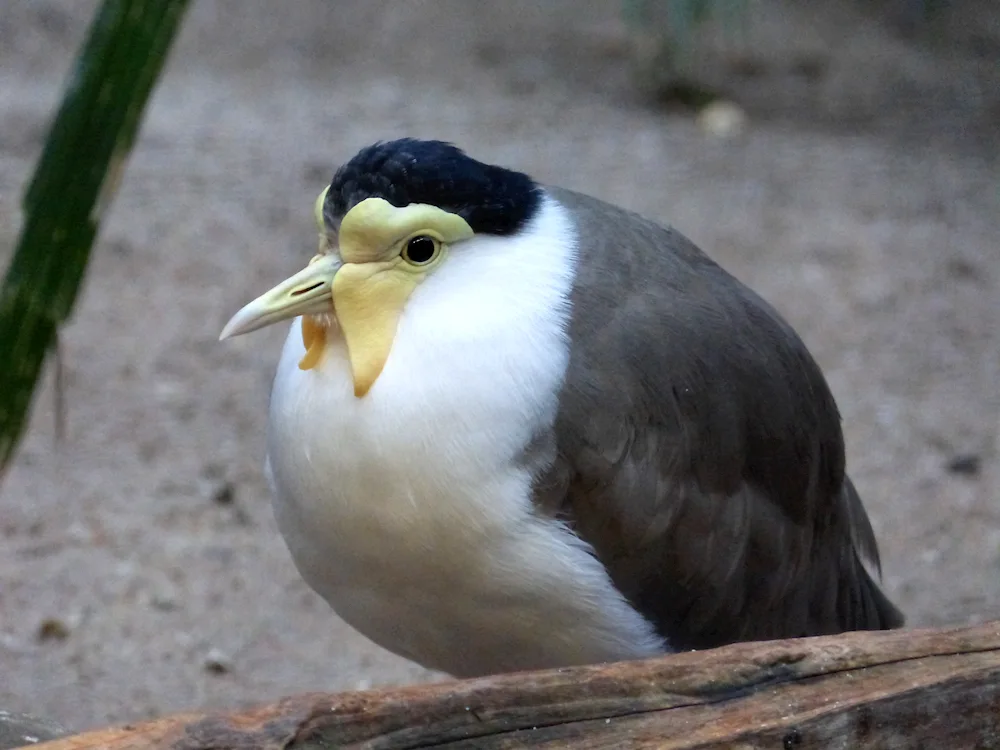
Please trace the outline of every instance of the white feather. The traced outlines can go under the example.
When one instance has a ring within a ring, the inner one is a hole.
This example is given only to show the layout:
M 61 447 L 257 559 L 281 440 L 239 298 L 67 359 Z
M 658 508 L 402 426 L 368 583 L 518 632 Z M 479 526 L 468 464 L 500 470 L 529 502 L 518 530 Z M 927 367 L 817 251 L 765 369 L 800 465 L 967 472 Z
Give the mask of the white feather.
M 547 196 L 539 214 L 517 238 L 479 236 L 456 246 L 409 299 L 384 371 L 365 398 L 355 398 L 343 341 L 333 333 L 319 368 L 301 372 L 296 365 L 303 353 L 299 320 L 294 321 L 282 355 L 271 401 L 268 452 L 278 522 L 301 574 L 344 620 L 382 646 L 430 667 L 461 676 L 645 657 L 665 650 L 650 624 L 625 601 L 587 545 L 561 524 L 533 513 L 529 470 L 517 461 L 532 437 L 553 423 L 569 355 L 567 324 L 577 238 L 567 211 Z

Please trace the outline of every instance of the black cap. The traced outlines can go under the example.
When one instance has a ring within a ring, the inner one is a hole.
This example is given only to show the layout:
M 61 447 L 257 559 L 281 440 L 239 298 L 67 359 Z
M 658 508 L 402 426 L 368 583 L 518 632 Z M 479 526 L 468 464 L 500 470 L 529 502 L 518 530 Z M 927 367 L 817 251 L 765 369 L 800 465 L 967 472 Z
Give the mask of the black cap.
M 399 208 L 415 203 L 433 205 L 461 216 L 476 233 L 506 236 L 516 234 L 537 211 L 541 198 L 541 188 L 527 175 L 497 166 L 485 164 L 469 157 L 460 149 L 449 143 L 407 138 L 393 141 L 376 143 L 363 149 L 335 173 L 323 207 L 326 220 L 336 225 L 353 206 L 370 197 L 379 197 Z

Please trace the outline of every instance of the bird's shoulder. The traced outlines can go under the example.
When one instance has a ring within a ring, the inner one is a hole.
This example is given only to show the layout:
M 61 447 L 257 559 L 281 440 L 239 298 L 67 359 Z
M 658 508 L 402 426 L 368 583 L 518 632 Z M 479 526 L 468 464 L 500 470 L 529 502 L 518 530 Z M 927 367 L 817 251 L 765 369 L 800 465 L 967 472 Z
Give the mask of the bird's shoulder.
M 772 306 L 718 265 L 681 233 L 585 196 L 560 191 L 556 197 L 573 215 L 578 234 L 578 263 L 571 295 L 569 329 L 571 351 L 559 416 L 579 445 L 565 448 L 597 448 L 614 465 L 637 458 L 643 443 L 658 442 L 651 454 L 664 459 L 657 468 L 672 474 L 685 473 L 709 491 L 732 493 L 747 479 L 774 498 L 781 510 L 797 520 L 805 520 L 800 495 L 810 483 L 825 495 L 834 495 L 844 480 L 844 454 L 839 412 L 821 370 L 798 335 Z

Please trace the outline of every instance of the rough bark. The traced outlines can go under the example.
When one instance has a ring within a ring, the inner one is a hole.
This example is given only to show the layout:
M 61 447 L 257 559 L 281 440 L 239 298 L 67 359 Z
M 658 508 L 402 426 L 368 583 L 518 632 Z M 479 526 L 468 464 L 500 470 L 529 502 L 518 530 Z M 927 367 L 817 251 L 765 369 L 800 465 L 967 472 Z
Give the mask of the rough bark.
M 1000 621 L 968 628 L 860 633 L 805 639 L 737 644 L 714 650 L 671 655 L 654 660 L 510 675 L 385 690 L 292 696 L 278 703 L 243 712 L 173 716 L 140 725 L 86 733 L 35 746 L 47 750 L 200 750 L 228 748 L 364 748 L 385 750 L 403 748 L 659 748 L 708 750 L 718 748 L 1000 748 Z

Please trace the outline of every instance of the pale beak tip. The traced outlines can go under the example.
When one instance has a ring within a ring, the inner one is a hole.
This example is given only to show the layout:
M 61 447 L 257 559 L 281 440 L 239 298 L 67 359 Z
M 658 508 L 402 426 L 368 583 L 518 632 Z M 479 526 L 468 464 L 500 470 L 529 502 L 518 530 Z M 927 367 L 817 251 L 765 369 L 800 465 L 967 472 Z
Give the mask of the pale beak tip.
M 223 341 L 249 331 L 246 326 L 247 320 L 246 310 L 245 308 L 234 315 L 225 325 L 219 335 L 219 341 Z
M 226 340 L 230 338 L 234 335 L 234 331 L 233 320 L 231 319 L 224 327 L 220 333 L 218 339 L 220 342 Z

